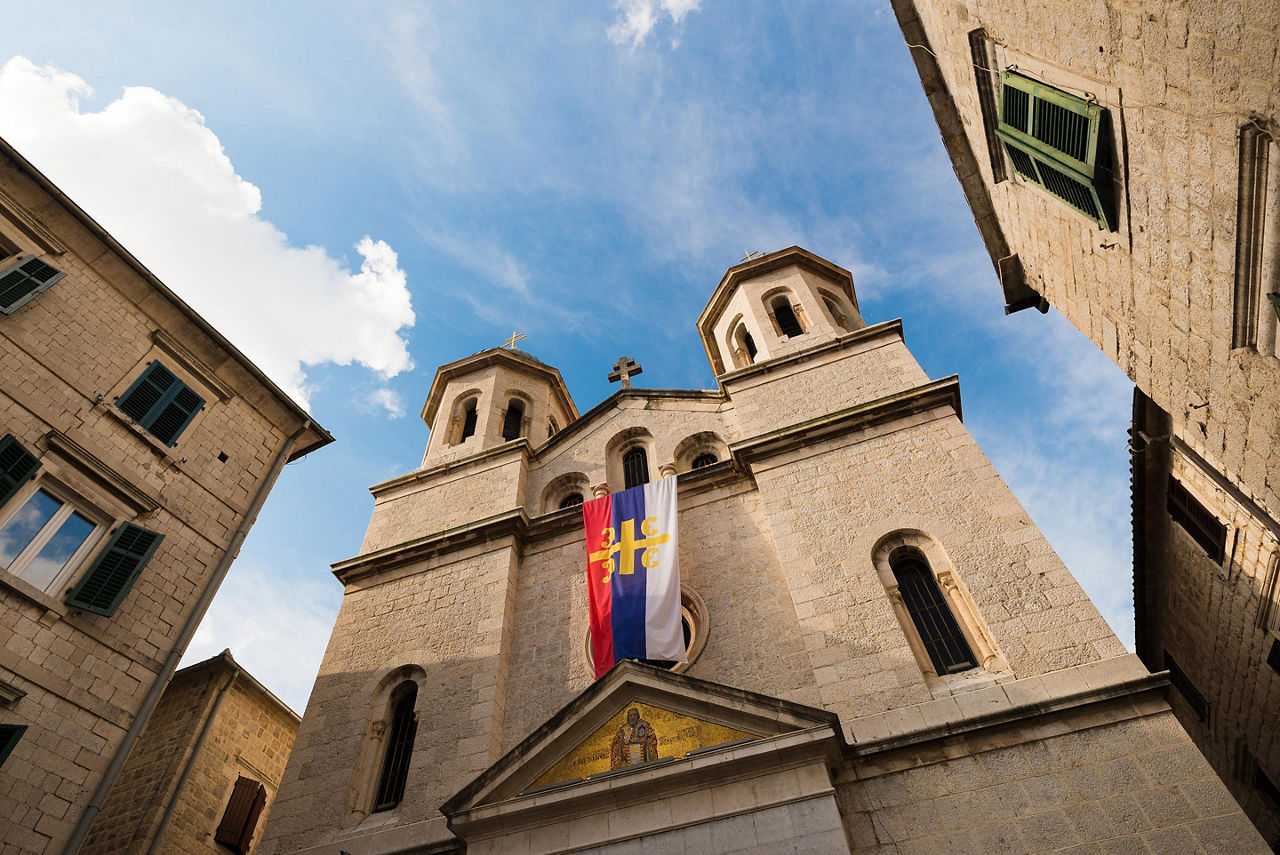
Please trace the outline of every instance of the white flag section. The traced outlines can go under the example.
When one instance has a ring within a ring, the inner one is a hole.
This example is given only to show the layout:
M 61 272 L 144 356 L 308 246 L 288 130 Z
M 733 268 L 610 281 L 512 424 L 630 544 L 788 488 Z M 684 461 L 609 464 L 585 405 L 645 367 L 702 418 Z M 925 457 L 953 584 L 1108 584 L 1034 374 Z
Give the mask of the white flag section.
M 677 480 L 674 475 L 643 486 L 645 517 L 642 534 L 667 535 L 667 540 L 658 547 L 646 550 L 640 558 L 646 569 L 645 627 L 647 659 L 687 662 L 682 621 L 678 545 Z

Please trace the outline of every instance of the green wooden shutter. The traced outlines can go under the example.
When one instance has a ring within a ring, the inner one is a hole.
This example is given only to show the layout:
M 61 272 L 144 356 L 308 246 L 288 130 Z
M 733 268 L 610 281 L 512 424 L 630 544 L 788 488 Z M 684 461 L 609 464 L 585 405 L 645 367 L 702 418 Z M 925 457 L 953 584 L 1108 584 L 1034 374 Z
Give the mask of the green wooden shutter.
M 11 435 L 6 435 L 0 441 L 0 506 L 6 502 L 32 477 L 41 466 L 41 462 Z
M 163 538 L 163 535 L 125 522 L 117 530 L 92 565 L 72 591 L 66 601 L 69 606 L 108 616 L 114 613 Z
M 1101 226 L 1115 231 L 1116 225 L 1109 170 L 1105 168 L 1107 113 L 1105 108 L 1013 72 L 1001 72 L 1000 118 L 996 133 L 1020 176 L 1043 189 Z
M 153 361 L 139 378 L 116 402 L 118 408 L 166 445 L 173 446 L 182 432 L 204 405 L 204 400 L 158 361 Z
M 67 275 L 33 256 L 24 256 L 0 271 L 0 313 L 10 314 Z
M 4 765 L 3 764 L 26 730 L 27 725 L 0 725 L 0 765 Z

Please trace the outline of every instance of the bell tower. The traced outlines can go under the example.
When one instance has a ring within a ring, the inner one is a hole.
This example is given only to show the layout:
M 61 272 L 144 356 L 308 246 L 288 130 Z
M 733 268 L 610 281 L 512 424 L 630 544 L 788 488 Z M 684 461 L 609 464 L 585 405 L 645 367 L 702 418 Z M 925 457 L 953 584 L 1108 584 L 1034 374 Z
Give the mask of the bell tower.
M 422 463 L 423 468 L 473 455 L 518 439 L 527 439 L 532 447 L 538 447 L 579 415 L 558 370 L 519 350 L 495 347 L 443 366 L 437 371 L 421 415 L 431 432 Z
M 779 356 L 783 356 L 864 328 L 850 272 L 795 246 L 742 262 L 727 271 L 696 324 L 708 356 L 717 377 Z

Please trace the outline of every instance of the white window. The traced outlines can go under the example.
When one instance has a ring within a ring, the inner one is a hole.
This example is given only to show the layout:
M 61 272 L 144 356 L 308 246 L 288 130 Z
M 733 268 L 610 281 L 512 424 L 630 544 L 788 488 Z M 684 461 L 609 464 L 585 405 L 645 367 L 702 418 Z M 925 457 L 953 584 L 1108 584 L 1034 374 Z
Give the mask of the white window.
M 37 588 L 46 591 L 53 591 L 66 582 L 71 573 L 93 547 L 103 526 L 89 512 L 79 507 L 45 481 L 38 481 L 34 486 L 20 491 L 0 515 L 0 566 Z

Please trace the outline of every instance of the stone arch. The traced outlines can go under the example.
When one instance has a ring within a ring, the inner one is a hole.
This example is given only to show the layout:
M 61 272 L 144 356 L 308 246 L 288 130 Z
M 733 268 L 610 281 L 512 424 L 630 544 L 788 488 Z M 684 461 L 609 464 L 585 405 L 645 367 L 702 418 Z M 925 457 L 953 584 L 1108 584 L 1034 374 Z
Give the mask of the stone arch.
M 641 426 L 635 426 L 623 430 L 614 435 L 606 444 L 606 470 L 607 482 L 611 491 L 616 492 L 624 488 L 625 481 L 623 467 L 623 458 L 630 451 L 637 448 L 645 450 L 651 480 L 658 471 L 655 456 L 655 441 L 651 431 Z
M 742 314 L 737 314 L 726 328 L 725 341 L 727 349 L 730 354 L 734 368 L 743 368 L 754 363 L 758 348 L 745 323 Z
M 530 437 L 533 407 L 533 400 L 525 391 L 517 389 L 507 389 L 503 395 L 504 405 L 498 421 L 501 426 L 501 436 L 506 442 L 523 437 Z
M 789 287 L 782 286 L 768 290 L 762 294 L 761 299 L 772 324 L 776 335 L 779 339 L 793 338 L 805 334 L 811 328 L 802 303 Z
M 361 739 L 346 796 L 346 807 L 343 824 L 347 826 L 359 823 L 373 811 L 386 748 L 386 741 L 396 700 L 406 683 L 413 683 L 417 693 L 417 709 L 421 706 L 426 672 L 418 664 L 403 664 L 370 680 L 366 685 L 366 694 L 369 699 L 365 717 L 365 728 Z
M 474 387 L 458 394 L 455 398 L 445 432 L 445 441 L 447 446 L 460 445 L 476 433 L 479 420 L 481 390 Z
M 541 514 L 552 513 L 560 509 L 566 498 L 576 493 L 581 495 L 585 501 L 592 496 L 588 478 L 583 472 L 571 472 L 560 475 L 551 480 L 542 492 L 540 503 Z
M 974 603 L 942 545 L 930 535 L 918 529 L 899 529 L 883 536 L 873 545 L 871 557 L 878 576 L 888 595 L 905 636 L 926 679 L 949 676 L 938 674 L 902 597 L 894 567 L 899 557 L 917 557 L 930 572 L 945 603 L 977 661 L 977 667 L 988 672 L 1008 671 L 1008 667 L 984 624 Z
M 847 332 L 853 331 L 853 326 L 848 308 L 840 296 L 826 289 L 819 289 L 818 294 L 828 315 L 833 323 L 837 328 Z
M 709 431 L 703 431 L 691 435 L 682 440 L 677 444 L 674 455 L 677 472 L 686 472 L 694 469 L 694 461 L 704 455 L 710 454 L 716 456 L 716 462 L 721 462 L 729 459 L 730 455 L 727 443 L 716 433 Z

